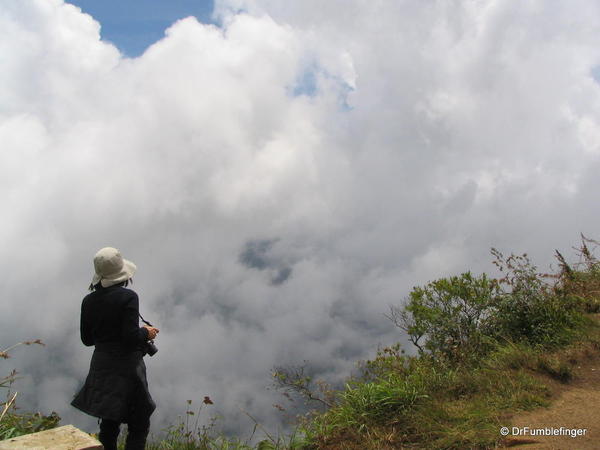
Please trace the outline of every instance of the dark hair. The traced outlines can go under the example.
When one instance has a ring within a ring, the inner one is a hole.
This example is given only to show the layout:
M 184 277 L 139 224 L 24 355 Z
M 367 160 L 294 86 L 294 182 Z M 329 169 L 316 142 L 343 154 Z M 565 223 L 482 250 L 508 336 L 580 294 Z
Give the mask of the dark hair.
M 104 289 L 104 287 L 102 287 L 101 282 L 96 283 L 98 284 L 91 284 L 89 285 L 89 289 L 90 291 L 94 291 L 100 289 Z M 129 278 L 129 279 L 117 284 L 116 284 L 112 286 L 116 286 L 127 287 L 130 283 L 133 284 L 133 278 Z

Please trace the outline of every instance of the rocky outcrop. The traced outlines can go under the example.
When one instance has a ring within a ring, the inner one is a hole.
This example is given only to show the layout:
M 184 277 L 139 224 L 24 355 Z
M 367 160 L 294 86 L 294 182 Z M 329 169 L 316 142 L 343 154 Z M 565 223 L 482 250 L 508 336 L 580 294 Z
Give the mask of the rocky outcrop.
M 0 442 L 0 450 L 14 450 L 18 449 L 29 450 L 101 450 L 104 448 L 101 443 L 88 434 L 71 425 L 67 425 L 52 429 L 5 440 Z

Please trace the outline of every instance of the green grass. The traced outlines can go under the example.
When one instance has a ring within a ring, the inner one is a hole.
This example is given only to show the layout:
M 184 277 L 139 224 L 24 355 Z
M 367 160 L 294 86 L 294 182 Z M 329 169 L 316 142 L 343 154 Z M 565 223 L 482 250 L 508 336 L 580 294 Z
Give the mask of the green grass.
M 507 345 L 498 349 L 477 367 L 465 367 L 454 370 L 445 370 L 444 366 L 432 371 L 433 362 L 413 363 L 409 375 L 397 375 L 385 380 L 364 382 L 356 381 L 339 395 L 339 404 L 306 424 L 308 435 L 318 447 L 341 448 L 346 436 L 350 436 L 354 443 L 363 445 L 367 448 L 375 448 L 379 445 L 413 445 L 431 448 L 482 448 L 495 445 L 500 439 L 498 431 L 501 425 L 501 419 L 508 411 L 525 410 L 547 405 L 550 397 L 550 389 L 531 374 L 521 348 Z M 381 436 L 387 436 L 387 443 L 381 442 Z

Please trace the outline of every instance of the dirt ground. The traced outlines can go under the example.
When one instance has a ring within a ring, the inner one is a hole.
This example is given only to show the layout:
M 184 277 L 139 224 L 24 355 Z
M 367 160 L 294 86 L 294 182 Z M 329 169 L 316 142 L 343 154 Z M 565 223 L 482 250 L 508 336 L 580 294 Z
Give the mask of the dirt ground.
M 579 362 L 574 369 L 574 379 L 568 384 L 555 386 L 558 396 L 549 407 L 516 415 L 511 419 L 512 423 L 509 427 L 509 434 L 505 442 L 506 447 L 520 449 L 552 449 L 569 450 L 600 449 L 600 357 Z M 535 429 L 549 429 L 554 428 L 560 435 L 549 436 L 525 434 L 515 435 L 512 427 Z M 579 430 L 580 435 L 573 437 L 567 434 L 567 430 Z

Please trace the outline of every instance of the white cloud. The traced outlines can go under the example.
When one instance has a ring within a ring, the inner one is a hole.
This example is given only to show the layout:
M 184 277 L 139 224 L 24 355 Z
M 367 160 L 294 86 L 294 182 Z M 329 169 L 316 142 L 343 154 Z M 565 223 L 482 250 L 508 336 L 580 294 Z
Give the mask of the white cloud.
M 0 7 L 0 143 L 0 200 L 6 209 L 0 232 L 3 251 L 1 293 L 8 311 L 0 320 L 0 343 L 40 336 L 50 345 L 40 353 L 21 351 L 11 363 L 33 376 L 22 381 L 28 404 L 46 408 L 64 398 L 55 409 L 70 421 L 84 425 L 84 418 L 68 406 L 73 385 L 86 374 L 88 352 L 78 344 L 78 306 L 91 277 L 91 257 L 100 246 L 115 245 L 140 266 L 134 287 L 140 295 L 142 314 L 161 328 L 158 355 L 148 361 L 151 389 L 159 403 L 156 424 L 183 410 L 185 399 L 211 396 L 230 428 L 249 431 L 253 425 L 238 410 L 241 405 L 267 425 L 275 424 L 274 395 L 265 391 L 273 365 L 308 361 L 334 380 L 348 373 L 356 359 L 371 356 L 379 343 L 388 344 L 402 337 L 383 316 L 389 303 L 400 301 L 415 284 L 465 270 L 490 270 L 488 248 L 531 253 L 547 265 L 556 246 L 567 250 L 580 231 L 594 236 L 600 216 L 596 211 L 600 87 L 590 74 L 599 63 L 597 6 L 588 0 L 559 5 L 545 2 L 345 2 L 219 1 L 215 9 L 224 26 L 206 26 L 189 17 L 172 25 L 163 38 L 135 60 L 122 57 L 114 47 L 100 40 L 98 22 L 59 0 L 5 0 Z M 260 256 L 269 263 L 262 269 L 239 257 L 251 242 L 271 242 Z

